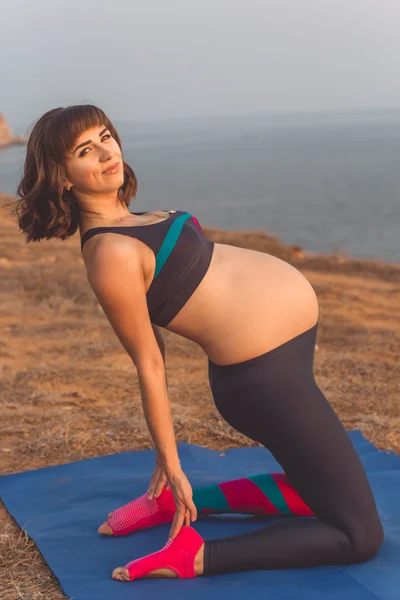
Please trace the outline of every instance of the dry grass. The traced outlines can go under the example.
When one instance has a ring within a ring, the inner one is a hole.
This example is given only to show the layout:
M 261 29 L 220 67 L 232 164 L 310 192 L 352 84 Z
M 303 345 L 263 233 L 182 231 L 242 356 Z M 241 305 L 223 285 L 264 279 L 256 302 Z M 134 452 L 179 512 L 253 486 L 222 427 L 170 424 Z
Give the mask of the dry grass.
M 112 453 L 153 447 L 141 409 L 137 373 L 111 328 L 87 282 L 77 235 L 64 242 L 52 240 L 26 245 L 8 208 L 0 211 L 0 391 L 1 419 L 0 468 L 2 473 L 21 471 Z M 268 252 L 297 266 L 312 284 L 320 301 L 320 319 L 314 375 L 347 429 L 360 429 L 377 447 L 400 451 L 400 425 L 398 364 L 400 343 L 400 323 L 397 317 L 400 298 L 400 267 L 376 261 L 358 261 L 342 255 L 322 256 L 305 254 L 299 248 L 286 246 L 261 232 L 228 232 L 204 227 L 206 235 L 212 240 Z M 237 432 L 221 419 L 214 406 L 207 378 L 207 358 L 197 345 L 165 330 L 168 386 L 177 439 L 220 450 L 228 447 L 256 445 Z M 60 600 L 66 598 L 33 542 L 19 528 L 0 504 L 1 533 L 0 546 L 0 598 L 6 600 Z

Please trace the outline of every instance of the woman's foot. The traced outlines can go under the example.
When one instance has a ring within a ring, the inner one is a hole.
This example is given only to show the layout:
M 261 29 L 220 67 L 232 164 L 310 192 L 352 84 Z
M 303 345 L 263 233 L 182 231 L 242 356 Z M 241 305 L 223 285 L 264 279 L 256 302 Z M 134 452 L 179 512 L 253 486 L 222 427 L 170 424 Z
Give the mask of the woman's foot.
M 190 578 L 197 577 L 203 574 L 204 568 L 204 540 L 191 526 L 183 526 L 174 540 L 170 541 L 160 550 L 154 553 L 130 562 L 124 567 L 115 568 L 112 574 L 113 579 L 121 581 L 131 581 L 138 578 L 157 577 L 174 578 L 178 577 L 183 578 Z
M 99 527 L 98 532 L 105 535 L 124 535 L 164 523 L 172 523 L 176 509 L 175 503 L 171 489 L 164 486 L 163 490 L 159 496 L 150 500 L 148 498 L 147 492 L 138 498 L 123 506 L 117 509 L 108 515 L 108 520 Z
M 169 569 L 159 569 L 154 571 L 153 571 L 148 574 L 143 576 L 143 578 L 176 578 L 179 576 L 175 572 Z M 124 567 L 119 567 L 114 570 L 112 574 L 112 578 L 119 581 L 126 581 L 124 582 L 130 581 L 129 570 Z

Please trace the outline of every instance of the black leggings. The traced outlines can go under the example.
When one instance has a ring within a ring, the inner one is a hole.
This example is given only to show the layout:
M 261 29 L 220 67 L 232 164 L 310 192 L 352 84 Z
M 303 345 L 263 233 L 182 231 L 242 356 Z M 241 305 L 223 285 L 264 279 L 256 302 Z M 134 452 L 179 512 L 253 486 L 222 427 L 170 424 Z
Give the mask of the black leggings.
M 237 430 L 266 447 L 283 468 L 289 482 L 312 511 L 316 517 L 290 517 L 248 533 L 205 542 L 204 576 L 228 572 L 263 569 L 300 568 L 322 565 L 348 564 L 366 561 L 375 555 L 383 542 L 383 531 L 367 476 L 351 441 L 343 426 L 314 379 L 313 362 L 318 323 L 314 327 L 271 351 L 257 357 L 232 365 L 217 365 L 209 360 L 209 382 L 217 409 L 226 421 Z

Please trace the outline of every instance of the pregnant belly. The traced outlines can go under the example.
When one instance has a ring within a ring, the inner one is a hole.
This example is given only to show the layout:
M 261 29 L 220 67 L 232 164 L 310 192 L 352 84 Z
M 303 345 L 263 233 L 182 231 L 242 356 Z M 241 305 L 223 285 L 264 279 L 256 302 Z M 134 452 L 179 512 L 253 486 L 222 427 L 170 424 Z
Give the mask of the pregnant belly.
M 200 284 L 197 298 L 193 297 L 193 305 L 189 307 L 187 316 L 192 324 L 197 323 L 195 331 L 191 330 L 189 337 L 198 343 L 215 364 L 231 364 L 249 359 L 269 351 L 273 349 L 314 326 L 318 319 L 318 300 L 310 283 L 296 268 L 277 258 L 265 253 L 223 244 L 216 244 L 217 253 L 214 268 L 209 270 L 204 279 L 204 287 Z M 176 332 L 185 335 L 184 331 Z M 193 310 L 193 315 L 188 314 Z

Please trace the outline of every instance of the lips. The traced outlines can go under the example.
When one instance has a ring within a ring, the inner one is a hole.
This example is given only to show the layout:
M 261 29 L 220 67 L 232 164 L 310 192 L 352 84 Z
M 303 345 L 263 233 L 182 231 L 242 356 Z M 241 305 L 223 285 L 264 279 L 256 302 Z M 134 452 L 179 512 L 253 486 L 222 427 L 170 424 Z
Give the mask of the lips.
M 119 166 L 119 164 L 121 163 L 117 162 L 112 165 L 110 165 L 110 167 L 104 171 L 102 172 L 105 173 L 112 172 L 116 172 L 118 170 Z

